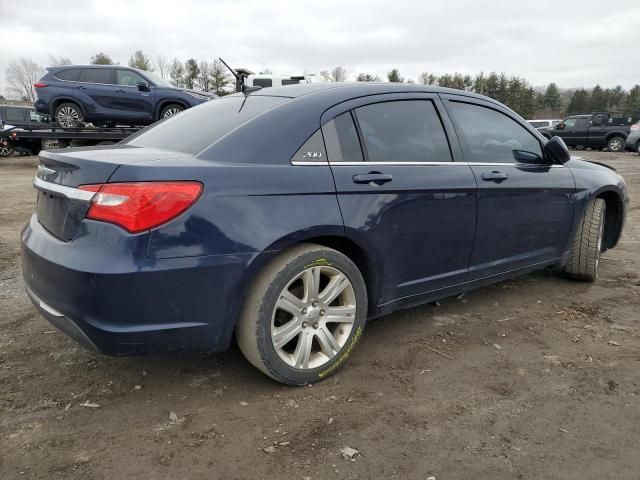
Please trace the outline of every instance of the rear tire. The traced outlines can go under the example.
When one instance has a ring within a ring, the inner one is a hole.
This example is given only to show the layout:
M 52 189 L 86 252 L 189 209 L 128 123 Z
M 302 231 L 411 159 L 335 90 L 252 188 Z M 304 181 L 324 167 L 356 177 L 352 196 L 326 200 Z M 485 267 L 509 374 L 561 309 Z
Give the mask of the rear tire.
M 186 109 L 181 105 L 179 104 L 170 104 L 166 106 L 161 110 L 159 119 L 162 119 L 170 117 L 175 115 L 181 112 Z
M 71 102 L 61 103 L 56 109 L 54 116 L 56 124 L 64 128 L 78 128 L 84 121 L 82 111 L 78 105 Z
M 13 150 L 11 147 L 7 146 L 0 146 L 0 157 L 8 157 L 12 155 L 14 151 Z
M 588 282 L 595 282 L 597 278 L 603 238 L 606 206 L 605 200 L 597 198 L 587 207 L 583 218 L 579 226 L 566 264 L 564 268 L 565 273 L 575 279 Z
M 275 380 L 290 385 L 304 385 L 320 381 L 335 373 L 351 354 L 364 330 L 367 314 L 367 293 L 364 279 L 355 264 L 340 252 L 316 244 L 300 244 L 286 251 L 271 262 L 256 278 L 250 290 L 236 327 L 236 336 L 240 349 L 251 364 Z
M 607 144 L 607 150 L 611 152 L 618 153 L 623 151 L 625 147 L 625 144 L 626 140 L 622 137 L 616 136 L 609 139 L 609 140 Z

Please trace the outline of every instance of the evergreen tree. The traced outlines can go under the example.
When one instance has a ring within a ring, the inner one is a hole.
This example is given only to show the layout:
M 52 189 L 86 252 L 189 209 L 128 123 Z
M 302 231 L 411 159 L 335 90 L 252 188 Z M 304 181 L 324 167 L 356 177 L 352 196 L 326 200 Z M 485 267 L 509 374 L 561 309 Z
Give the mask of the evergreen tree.
M 211 88 L 214 93 L 221 96 L 229 93 L 226 88 L 230 83 L 231 81 L 228 69 L 218 60 L 214 60 L 211 66 L 209 77 L 210 81 Z
M 108 55 L 102 52 L 100 52 L 91 57 L 90 64 L 105 65 L 114 65 L 112 58 Z
M 133 68 L 136 68 L 142 70 L 149 71 L 153 71 L 152 64 L 150 58 L 146 55 L 141 50 L 137 50 L 130 58 L 128 65 Z
M 191 58 L 186 61 L 184 67 L 184 74 L 183 79 L 184 87 L 188 89 L 194 89 L 200 71 L 198 63 L 195 59 Z
M 572 96 L 569 102 L 567 109 L 567 114 L 576 114 L 585 113 L 589 110 L 590 104 L 590 96 L 588 91 L 584 88 L 580 88 L 575 91 Z
M 380 82 L 380 77 L 377 75 L 372 75 L 368 73 L 361 73 L 357 75 L 356 80 L 358 82 Z
M 626 97 L 625 104 L 624 108 L 626 113 L 630 115 L 640 115 L 640 84 L 637 84 L 631 89 Z
M 171 83 L 175 86 L 180 88 L 184 86 L 183 78 L 184 74 L 184 69 L 182 63 L 176 58 L 174 58 L 171 64 L 170 69 L 169 75 L 171 80 Z
M 560 110 L 561 106 L 561 98 L 559 90 L 555 83 L 550 83 L 547 87 L 544 93 L 543 102 L 543 106 L 551 110 L 556 111 Z
M 387 78 L 389 82 L 402 83 L 404 82 L 404 80 L 400 75 L 398 69 L 394 68 L 394 69 L 387 73 Z

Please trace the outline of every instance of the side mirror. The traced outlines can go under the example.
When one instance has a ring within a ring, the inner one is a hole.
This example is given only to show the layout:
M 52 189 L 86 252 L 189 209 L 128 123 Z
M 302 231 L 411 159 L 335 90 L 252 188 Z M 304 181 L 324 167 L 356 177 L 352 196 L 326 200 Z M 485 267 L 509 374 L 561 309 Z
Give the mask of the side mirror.
M 554 164 L 564 164 L 570 160 L 570 153 L 564 141 L 560 137 L 554 136 L 544 145 L 543 150 L 547 159 Z
M 150 91 L 150 87 L 148 83 L 146 82 L 140 82 L 136 84 L 136 85 L 139 91 L 143 91 L 146 92 Z
M 565 128 L 565 124 L 564 123 L 560 123 L 558 124 L 553 128 L 560 130 L 564 129 Z
M 548 164 L 541 156 L 536 153 L 528 151 L 522 150 L 513 150 L 513 157 L 517 163 L 530 164 Z

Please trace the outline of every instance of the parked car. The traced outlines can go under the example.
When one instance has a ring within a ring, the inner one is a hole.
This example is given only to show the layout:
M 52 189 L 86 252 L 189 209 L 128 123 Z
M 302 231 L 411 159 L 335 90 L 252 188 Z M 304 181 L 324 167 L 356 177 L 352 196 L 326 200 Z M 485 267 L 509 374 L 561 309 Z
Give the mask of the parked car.
M 535 128 L 538 129 L 554 127 L 563 121 L 560 119 L 554 119 L 550 120 L 544 119 L 537 119 L 535 120 L 527 120 L 528 123 Z
M 75 127 L 84 122 L 88 122 L 98 125 L 146 125 L 212 99 L 215 95 L 176 87 L 153 73 L 119 65 L 74 65 L 48 68 L 47 74 L 34 85 L 37 96 L 35 107 L 38 112 L 51 116 L 61 127 Z
M 596 148 L 606 148 L 612 152 L 620 152 L 624 150 L 625 146 L 625 142 L 630 130 L 630 126 L 622 125 L 613 121 L 613 118 L 600 114 L 588 115 L 578 115 L 570 116 L 554 127 L 542 130 L 542 133 L 548 138 L 558 136 L 563 139 L 568 146 L 582 149 L 587 147 Z
M 22 233 L 22 273 L 33 304 L 50 322 L 86 346 L 110 354 L 195 350 L 224 351 L 234 335 L 247 360 L 272 378 L 297 386 L 325 379 L 343 365 L 362 336 L 367 319 L 544 268 L 558 268 L 575 278 L 595 282 L 601 253 L 618 244 L 629 200 L 622 176 L 605 166 L 571 158 L 561 138 L 548 140 L 511 110 L 487 97 L 435 87 L 397 84 L 328 84 L 281 86 L 233 95 L 196 107 L 144 130 L 114 147 L 41 152 L 35 186 L 38 197 L 37 208 Z
M 629 150 L 634 151 L 640 154 L 640 120 L 630 127 L 630 133 L 626 141 L 626 148 Z
M 0 131 L 11 128 L 17 125 L 37 126 L 47 121 L 47 118 L 37 113 L 33 108 L 15 105 L 0 105 Z M 0 138 L 0 157 L 7 157 L 14 154 L 14 149 L 9 143 Z

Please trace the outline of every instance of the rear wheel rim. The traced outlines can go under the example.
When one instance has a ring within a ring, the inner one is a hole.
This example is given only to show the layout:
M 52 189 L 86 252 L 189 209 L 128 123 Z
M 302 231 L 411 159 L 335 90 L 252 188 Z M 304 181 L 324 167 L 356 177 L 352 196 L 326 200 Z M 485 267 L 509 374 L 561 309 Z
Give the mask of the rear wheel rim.
M 80 116 L 78 111 L 74 108 L 69 106 L 65 106 L 60 109 L 57 114 L 57 119 L 59 124 L 63 127 L 67 127 L 67 128 L 76 126 L 80 120 Z
M 0 147 L 0 157 L 6 157 L 12 154 L 12 149 L 8 147 L 4 146 L 2 147 Z
M 356 298 L 354 288 L 347 276 L 335 267 L 327 266 L 314 266 L 305 269 L 291 280 L 280 293 L 273 311 L 271 322 L 271 338 L 273 346 L 280 359 L 290 367 L 300 370 L 311 370 L 329 363 L 343 348 L 352 332 L 356 316 Z
M 163 118 L 165 118 L 173 116 L 181 112 L 183 110 L 177 107 L 172 107 L 167 109 L 164 112 Z

